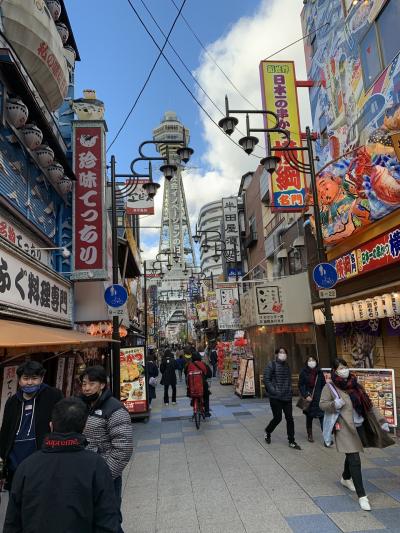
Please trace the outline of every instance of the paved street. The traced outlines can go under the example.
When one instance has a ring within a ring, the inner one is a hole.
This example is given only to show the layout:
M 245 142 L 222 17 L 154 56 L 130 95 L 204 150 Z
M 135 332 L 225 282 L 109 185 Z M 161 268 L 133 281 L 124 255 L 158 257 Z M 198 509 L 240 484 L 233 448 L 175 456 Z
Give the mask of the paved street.
M 178 405 L 172 409 L 162 406 L 162 389 L 158 387 L 158 397 L 154 404 L 152 417 L 149 424 L 135 424 L 136 452 L 126 476 L 124 490 L 124 528 L 126 533 L 176 532 L 189 533 L 200 531 L 205 533 L 270 532 L 320 533 L 375 531 L 400 532 L 400 451 L 398 446 L 383 451 L 375 450 L 363 454 L 363 472 L 373 511 L 369 513 L 361 511 L 356 498 L 338 483 L 342 470 L 343 457 L 333 449 L 326 449 L 320 442 L 306 443 L 304 415 L 295 408 L 297 439 L 304 451 L 295 451 L 288 448 L 283 423 L 274 433 L 273 442 L 269 447 L 263 440 L 267 406 L 265 401 L 250 399 L 241 400 L 233 394 L 231 386 L 222 387 L 215 382 L 212 387 L 211 403 L 214 416 L 197 431 L 190 419 L 191 410 L 182 386 L 178 393 Z M 321 434 L 315 426 L 317 438 Z

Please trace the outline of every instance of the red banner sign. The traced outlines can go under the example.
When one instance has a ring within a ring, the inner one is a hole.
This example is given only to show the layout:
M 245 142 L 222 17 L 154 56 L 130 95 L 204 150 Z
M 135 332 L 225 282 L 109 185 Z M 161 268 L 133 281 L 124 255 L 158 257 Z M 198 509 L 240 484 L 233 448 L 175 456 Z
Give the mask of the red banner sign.
M 400 261 L 400 225 L 398 227 L 389 232 L 369 241 L 361 246 L 336 259 L 332 263 L 336 268 L 339 283 L 355 276 L 369 272 Z
M 103 166 L 102 162 L 103 144 L 103 131 L 101 127 L 86 127 L 77 125 L 75 131 L 74 170 L 77 178 L 75 189 L 75 255 L 75 271 L 103 269 L 104 264 L 103 210 Z

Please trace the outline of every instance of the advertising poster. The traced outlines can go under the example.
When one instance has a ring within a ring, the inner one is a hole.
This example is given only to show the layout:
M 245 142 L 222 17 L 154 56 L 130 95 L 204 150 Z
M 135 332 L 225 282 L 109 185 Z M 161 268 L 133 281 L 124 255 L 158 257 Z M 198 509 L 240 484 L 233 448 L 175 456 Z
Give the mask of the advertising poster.
M 298 104 L 294 61 L 261 61 L 260 66 L 260 75 L 261 79 L 263 108 L 276 113 L 279 120 L 279 128 L 290 131 L 290 147 L 301 146 L 300 122 Z M 271 177 L 272 202 L 273 204 L 272 211 L 291 212 L 303 210 L 305 205 L 306 187 L 304 174 L 290 166 L 283 152 L 276 151 L 272 154 L 282 158 L 276 172 Z M 281 147 L 283 142 L 280 134 L 271 134 L 271 147 Z M 291 151 L 291 157 L 303 162 L 302 152 Z M 272 117 L 268 117 L 267 126 L 271 128 L 276 126 L 275 121 Z
M 208 304 L 207 313 L 207 319 L 210 320 L 216 320 L 218 319 L 218 315 L 217 302 L 216 293 L 213 291 L 207 293 L 207 306 Z
M 130 195 L 127 200 L 126 214 L 131 215 L 154 214 L 154 199 L 149 197 L 145 190 L 143 186 L 144 184 L 149 182 L 149 180 L 141 178 L 137 178 L 135 181 L 137 184 L 134 190 Z M 131 183 L 129 180 L 126 183 L 127 187 Z
M 254 363 L 253 359 L 249 359 L 241 358 L 240 360 L 239 373 L 235 388 L 235 393 L 242 397 L 243 396 L 254 396 L 255 394 L 254 368 Z
M 147 411 L 147 405 L 145 373 L 144 354 L 144 347 L 133 347 L 120 349 L 120 399 L 130 413 L 138 413 Z
M 196 303 L 196 307 L 198 316 L 200 322 L 206 321 L 208 318 L 208 303 L 206 302 L 202 302 L 197 304 Z
M 373 369 L 351 368 L 350 371 L 356 375 L 359 383 L 362 385 L 369 396 L 373 404 L 386 419 L 387 423 L 392 427 L 397 427 L 396 395 L 395 388 L 395 378 L 393 369 L 383 369 L 377 368 Z M 330 369 L 322 369 L 326 378 L 330 378 Z
M 238 290 L 236 284 L 225 284 L 220 286 L 217 286 L 216 291 L 218 311 L 218 328 L 221 330 L 229 330 L 231 329 L 236 330 L 240 325 L 239 301 Z

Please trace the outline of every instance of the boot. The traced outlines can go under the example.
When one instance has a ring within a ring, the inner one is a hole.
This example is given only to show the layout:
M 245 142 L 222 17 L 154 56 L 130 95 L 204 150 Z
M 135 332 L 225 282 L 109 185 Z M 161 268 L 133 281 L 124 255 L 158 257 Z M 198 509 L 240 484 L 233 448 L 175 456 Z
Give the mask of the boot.
M 314 442 L 312 431 L 312 429 L 307 429 L 308 441 L 312 443 Z

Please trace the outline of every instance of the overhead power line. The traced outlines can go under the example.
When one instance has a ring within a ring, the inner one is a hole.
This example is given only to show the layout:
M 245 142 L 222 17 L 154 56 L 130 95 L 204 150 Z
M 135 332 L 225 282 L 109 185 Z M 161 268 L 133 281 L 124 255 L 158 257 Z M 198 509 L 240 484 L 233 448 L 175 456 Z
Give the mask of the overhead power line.
M 159 53 L 145 81 L 134 102 L 117 133 L 108 147 L 107 153 L 119 136 L 125 126 L 141 97 L 159 61 L 168 42 L 170 36 L 180 15 L 187 0 L 183 0 L 182 4 L 177 14 L 161 48 L 159 46 Z M 134 10 L 134 8 L 130 1 L 128 0 L 128 2 Z
M 168 58 L 164 53 L 163 49 L 159 46 L 156 40 L 148 28 L 138 12 L 130 0 L 128 2 L 141 24 L 155 45 L 159 50 L 164 59 L 186 90 L 197 104 L 211 121 L 228 139 L 242 150 L 242 147 L 232 138 L 223 131 L 223 130 L 204 107 L 187 84 L 185 82 L 179 74 Z M 261 159 L 262 158 L 251 153 L 251 156 Z

